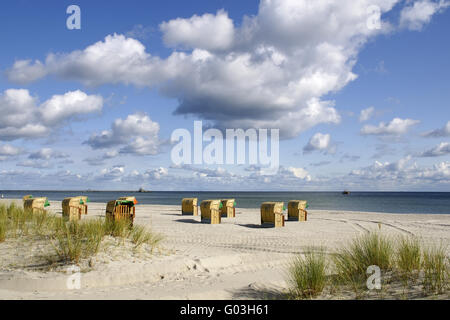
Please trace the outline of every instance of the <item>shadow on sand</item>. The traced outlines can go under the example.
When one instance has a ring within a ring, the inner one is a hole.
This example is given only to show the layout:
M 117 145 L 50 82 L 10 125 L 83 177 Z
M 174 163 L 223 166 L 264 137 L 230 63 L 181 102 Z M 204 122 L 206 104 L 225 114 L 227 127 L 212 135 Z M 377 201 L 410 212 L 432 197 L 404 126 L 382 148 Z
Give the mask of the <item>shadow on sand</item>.
M 261 224 L 263 225 L 257 224 L 237 224 L 237 225 L 248 228 L 261 229 L 267 229 L 274 228 L 274 225 L 270 224 Z
M 233 301 L 235 299 L 244 299 L 249 300 L 247 299 L 266 300 L 284 300 L 288 299 L 287 293 L 274 289 L 260 289 L 249 286 L 241 289 L 236 290 L 231 292 Z
M 163 213 L 160 215 L 171 216 L 185 216 L 187 215 L 183 215 L 180 213 L 176 214 L 174 213 Z
M 200 224 L 203 222 L 192 219 L 179 219 L 174 221 L 178 222 L 187 223 L 196 224 Z

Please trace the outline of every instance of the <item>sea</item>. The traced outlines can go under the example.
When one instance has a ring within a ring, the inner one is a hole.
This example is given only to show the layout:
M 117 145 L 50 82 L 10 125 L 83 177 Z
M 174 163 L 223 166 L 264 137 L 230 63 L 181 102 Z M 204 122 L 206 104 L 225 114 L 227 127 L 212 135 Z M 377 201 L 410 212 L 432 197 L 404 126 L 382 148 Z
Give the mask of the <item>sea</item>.
M 106 202 L 122 196 L 135 196 L 140 204 L 175 205 L 180 205 L 182 199 L 196 197 L 200 201 L 208 199 L 226 199 L 235 198 L 237 208 L 259 208 L 261 203 L 267 201 L 278 201 L 286 203 L 290 200 L 308 200 L 309 210 L 330 210 L 399 213 L 444 214 L 450 214 L 450 192 L 355 192 L 345 195 L 341 192 L 231 192 L 211 191 L 187 192 L 165 191 L 140 192 L 126 191 L 51 191 L 37 190 L 15 191 L 0 191 L 0 197 L 7 198 L 21 198 L 25 195 L 31 194 L 35 197 L 46 196 L 49 200 L 60 201 L 67 197 L 82 195 L 88 196 L 91 202 Z

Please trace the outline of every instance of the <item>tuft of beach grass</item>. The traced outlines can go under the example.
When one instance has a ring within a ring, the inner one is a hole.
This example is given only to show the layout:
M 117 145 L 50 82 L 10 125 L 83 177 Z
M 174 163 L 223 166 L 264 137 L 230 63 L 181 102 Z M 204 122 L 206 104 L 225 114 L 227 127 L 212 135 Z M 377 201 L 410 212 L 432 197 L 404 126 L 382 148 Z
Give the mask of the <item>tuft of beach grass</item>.
M 421 269 L 422 258 L 421 247 L 421 243 L 418 238 L 414 237 L 401 237 L 398 242 L 396 250 L 396 259 L 395 261 L 397 269 L 403 282 L 404 282 L 406 286 L 409 280 L 417 280 Z
M 391 239 L 377 232 L 373 232 L 361 236 L 352 241 L 348 247 L 341 248 L 333 257 L 333 261 L 336 269 L 337 277 L 337 281 L 343 284 L 351 285 L 356 292 L 360 289 L 360 287 L 365 285 L 366 271 L 369 266 L 378 266 L 381 270 L 386 271 L 392 269 L 393 264 L 394 246 Z
M 431 294 L 441 294 L 445 292 L 449 287 L 449 260 L 446 254 L 445 246 L 442 245 L 438 246 L 429 246 L 423 249 L 423 259 L 422 266 L 424 274 L 423 284 L 423 288 L 426 293 Z
M 144 226 L 135 226 L 132 231 L 130 236 L 131 240 L 135 246 L 135 248 L 139 248 L 140 247 L 144 244 L 151 245 L 152 249 L 158 245 L 162 240 L 162 236 L 155 234 L 151 232 Z
M 316 251 L 310 249 L 303 255 L 297 255 L 292 262 L 289 268 L 288 275 L 288 281 L 290 284 L 290 296 L 295 299 L 308 299 L 313 298 L 321 294 L 327 282 L 326 274 L 327 268 L 327 261 L 323 248 Z
M 126 240 L 132 242 L 136 248 L 146 244 L 150 246 L 152 251 L 154 247 L 159 244 L 162 238 L 148 229 L 138 225 L 134 226 L 128 219 L 110 220 L 112 219 L 88 219 L 80 221 L 68 221 L 64 218 L 53 215 L 46 212 L 33 212 L 19 207 L 12 203 L 10 206 L 0 206 L 0 242 L 4 241 L 8 238 L 15 238 L 35 236 L 42 240 L 51 242 L 59 262 L 66 263 L 79 263 L 81 259 L 89 258 L 99 252 L 105 237 L 110 236 L 121 240 L 117 245 L 124 244 Z

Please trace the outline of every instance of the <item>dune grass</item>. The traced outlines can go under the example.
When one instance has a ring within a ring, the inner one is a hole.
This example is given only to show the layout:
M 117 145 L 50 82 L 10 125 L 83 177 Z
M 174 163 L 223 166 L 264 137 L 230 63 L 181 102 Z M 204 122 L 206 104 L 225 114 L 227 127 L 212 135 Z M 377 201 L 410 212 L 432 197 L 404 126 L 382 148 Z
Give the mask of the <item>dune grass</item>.
M 405 298 L 408 294 L 414 292 L 417 296 L 418 284 L 422 286 L 422 297 L 440 295 L 449 291 L 449 259 L 446 254 L 446 246 L 424 246 L 422 241 L 415 237 L 388 237 L 378 232 L 371 232 L 358 237 L 349 243 L 345 247 L 339 248 L 331 256 L 323 254 L 323 249 L 318 252 L 309 252 L 303 256 L 297 256 L 288 268 L 289 296 L 295 299 L 315 298 L 326 290 L 332 295 L 338 292 L 347 292 L 350 288 L 358 299 L 371 296 L 381 299 L 386 295 L 386 288 L 392 285 L 396 287 L 403 285 L 403 293 L 399 298 Z M 368 274 L 366 273 L 369 266 L 377 266 L 381 269 L 382 290 L 374 290 L 372 294 L 368 295 L 371 291 L 367 287 Z M 410 280 L 413 280 L 413 286 L 411 286 Z M 327 270 L 331 271 L 328 275 Z
M 62 223 L 56 231 L 52 238 L 52 239 L 56 240 L 55 250 L 60 259 L 64 261 L 78 263 L 81 258 L 87 258 L 97 253 L 99 249 L 105 233 L 104 232 L 103 227 L 100 221 L 92 220 L 93 221 L 77 222 L 72 222 Z
M 130 236 L 132 242 L 135 246 L 135 248 L 139 248 L 140 247 L 144 244 L 150 245 L 154 249 L 163 239 L 161 235 L 152 233 L 147 230 L 144 226 L 140 226 L 138 225 L 133 228 L 133 229 Z
M 295 299 L 313 298 L 322 293 L 326 283 L 327 260 L 323 249 L 316 251 L 310 250 L 304 254 L 296 256 L 290 265 L 288 274 L 290 286 L 290 296 Z
M 0 207 L 0 242 L 4 242 L 6 240 L 7 224 L 7 220 L 6 211 L 4 207 Z
M 392 269 L 393 264 L 394 246 L 391 239 L 384 236 L 377 232 L 373 232 L 364 235 L 357 238 L 346 247 L 342 248 L 333 256 L 333 260 L 337 274 L 336 279 L 340 284 L 349 285 L 357 292 L 365 286 L 367 277 L 366 273 L 368 266 L 377 266 L 383 271 L 387 271 Z
M 449 287 L 449 260 L 446 254 L 445 246 L 441 246 L 437 247 L 427 246 L 423 251 L 423 261 L 422 266 L 424 274 L 423 287 L 425 292 L 433 294 L 441 294 L 445 292 Z
M 421 270 L 422 257 L 421 248 L 421 243 L 418 238 L 412 237 L 401 237 L 398 242 L 398 245 L 396 249 L 396 256 L 395 265 L 405 286 L 407 285 L 409 280 L 417 280 L 418 277 Z
M 60 262 L 71 263 L 78 263 L 81 259 L 90 257 L 98 253 L 104 241 L 105 237 L 109 236 L 123 240 L 119 243 L 125 244 L 125 240 L 132 242 L 136 248 L 146 244 L 150 246 L 152 250 L 163 239 L 144 226 L 132 225 L 129 220 L 123 219 L 115 221 L 108 219 L 88 219 L 80 221 L 67 221 L 66 219 L 44 212 L 31 212 L 12 204 L 8 207 L 4 206 L 0 206 L 0 242 L 4 241 L 9 238 L 14 238 L 32 236 L 36 236 L 51 243 Z

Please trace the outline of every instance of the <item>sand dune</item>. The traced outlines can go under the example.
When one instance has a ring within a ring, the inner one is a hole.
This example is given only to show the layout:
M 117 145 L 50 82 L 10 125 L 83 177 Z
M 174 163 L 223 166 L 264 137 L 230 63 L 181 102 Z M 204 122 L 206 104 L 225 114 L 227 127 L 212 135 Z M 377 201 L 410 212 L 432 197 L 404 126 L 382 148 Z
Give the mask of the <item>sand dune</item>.
M 68 275 L 59 271 L 40 271 L 18 261 L 31 252 L 26 253 L 27 247 L 11 250 L 13 244 L 8 240 L 0 246 L 0 299 L 225 299 L 278 298 L 286 287 L 285 278 L 286 267 L 294 254 L 303 252 L 310 247 L 324 247 L 330 252 L 360 234 L 375 230 L 391 235 L 413 235 L 421 237 L 425 242 L 450 244 L 450 215 L 368 213 L 360 212 L 309 211 L 309 222 L 287 222 L 284 228 L 274 228 L 260 227 L 259 209 L 236 209 L 236 219 L 225 218 L 219 226 L 200 223 L 200 217 L 182 216 L 179 206 L 139 205 L 136 210 L 136 223 L 146 225 L 164 236 L 160 250 L 151 255 L 147 252 L 132 254 L 125 248 L 119 248 L 113 252 L 104 252 L 95 257 L 92 268 L 87 272 L 81 274 L 81 290 L 68 290 L 66 285 Z M 104 216 L 105 203 L 90 203 L 88 218 Z M 51 211 L 60 214 L 61 202 L 51 202 Z M 0 199 L 0 204 L 9 201 Z

